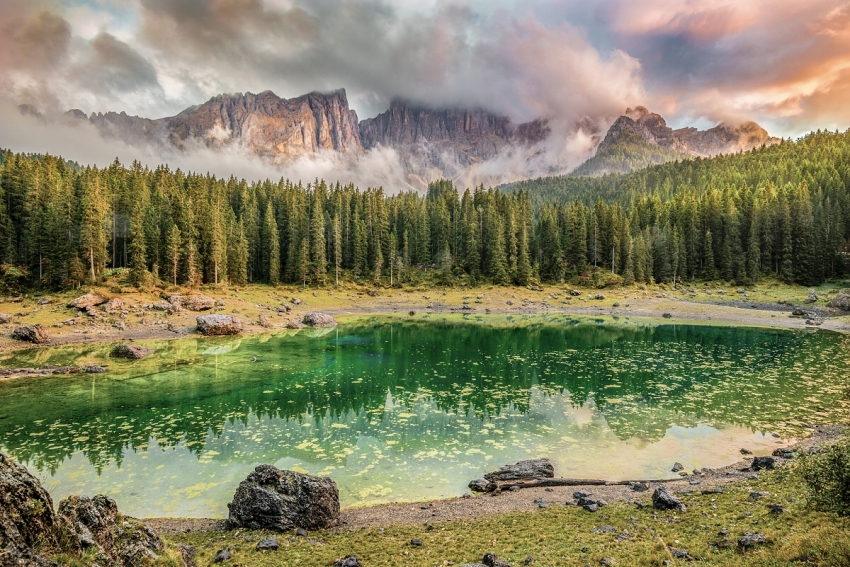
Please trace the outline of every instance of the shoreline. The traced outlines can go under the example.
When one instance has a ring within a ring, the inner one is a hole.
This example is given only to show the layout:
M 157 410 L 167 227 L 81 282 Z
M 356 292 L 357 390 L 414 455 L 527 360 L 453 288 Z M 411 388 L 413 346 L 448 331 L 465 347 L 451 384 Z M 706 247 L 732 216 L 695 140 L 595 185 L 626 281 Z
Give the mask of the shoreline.
M 95 317 L 77 314 L 77 310 L 65 307 L 65 302 L 74 297 L 50 298 L 49 304 L 34 304 L 28 313 L 26 303 L 0 303 L 0 312 L 12 315 L 13 321 L 0 326 L 0 354 L 10 355 L 22 350 L 126 341 L 167 340 L 203 337 L 195 329 L 195 317 L 205 313 L 233 314 L 243 320 L 243 336 L 289 330 L 286 323 L 300 320 L 306 312 L 318 311 L 343 319 L 370 316 L 401 316 L 417 320 L 425 319 L 424 315 L 511 316 L 576 316 L 638 319 L 657 324 L 689 324 L 787 329 L 820 329 L 850 334 L 850 313 L 844 314 L 819 305 L 805 306 L 802 302 L 768 303 L 765 297 L 735 297 L 718 301 L 716 297 L 697 298 L 697 293 L 631 289 L 599 290 L 580 290 L 581 296 L 573 297 L 562 287 L 535 288 L 487 287 L 469 289 L 431 290 L 397 289 L 364 292 L 360 289 L 302 291 L 264 286 L 257 286 L 241 291 L 200 291 L 225 306 L 202 312 L 182 311 L 169 314 L 152 310 L 148 307 L 160 299 L 156 294 L 138 293 L 117 295 L 127 306 L 119 315 L 100 313 Z M 16 326 L 42 324 L 51 332 L 50 341 L 40 345 L 13 340 L 9 335 Z M 791 313 L 797 306 L 816 315 L 816 325 L 807 325 L 807 317 L 792 317 Z M 278 312 L 274 305 L 289 306 L 291 312 Z M 760 295 L 779 296 L 769 288 Z M 262 314 L 266 320 L 265 326 L 259 323 Z M 10 306 L 19 311 L 10 314 Z M 301 304 L 291 303 L 297 297 Z
M 541 499 L 547 504 L 562 505 L 571 500 L 574 492 L 584 490 L 609 503 L 620 502 L 632 503 L 645 499 L 649 492 L 635 492 L 627 485 L 582 485 L 544 488 L 540 487 L 526 488 L 516 491 L 504 491 L 499 494 L 487 493 L 467 497 L 377 504 L 340 510 L 340 526 L 329 532 L 400 526 L 411 526 L 458 520 L 470 520 L 495 515 L 540 509 Z M 754 455 L 722 467 L 698 471 L 659 482 L 650 482 L 651 489 L 662 484 L 679 494 L 710 492 L 742 481 L 751 480 L 759 475 L 748 468 Z M 140 518 L 157 533 L 164 536 L 213 531 L 226 531 L 224 519 L 204 518 L 159 518 Z M 801 452 L 807 452 L 813 447 L 831 443 L 841 435 L 843 426 L 814 426 L 811 436 L 789 445 L 779 443 L 776 448 L 785 447 Z M 778 466 L 791 460 L 775 456 Z

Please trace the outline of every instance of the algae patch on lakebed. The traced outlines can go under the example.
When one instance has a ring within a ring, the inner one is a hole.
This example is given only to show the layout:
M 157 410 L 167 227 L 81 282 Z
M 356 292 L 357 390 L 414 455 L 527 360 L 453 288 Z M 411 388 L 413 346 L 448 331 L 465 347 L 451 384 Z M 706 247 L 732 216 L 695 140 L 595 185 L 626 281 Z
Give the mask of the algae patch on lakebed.
M 850 337 L 832 333 L 682 325 L 651 325 L 559 316 L 489 325 L 476 318 L 405 320 L 394 318 L 354 318 L 336 329 L 266 334 L 243 338 L 177 340 L 146 343 L 158 353 L 134 363 L 108 360 L 109 345 L 83 345 L 19 352 L 2 360 L 5 367 L 50 364 L 110 363 L 107 374 L 15 379 L 0 382 L 0 448 L 38 473 L 56 499 L 71 493 L 107 493 L 133 516 L 223 517 L 236 485 L 259 463 L 332 477 L 338 483 L 343 507 L 457 496 L 465 491 L 466 481 L 504 463 L 531 457 L 550 457 L 560 476 L 612 479 L 669 477 L 674 460 L 689 468 L 721 466 L 737 460 L 740 447 L 768 454 L 779 442 L 805 434 L 805 424 L 837 422 L 845 410 L 841 396 L 850 367 Z

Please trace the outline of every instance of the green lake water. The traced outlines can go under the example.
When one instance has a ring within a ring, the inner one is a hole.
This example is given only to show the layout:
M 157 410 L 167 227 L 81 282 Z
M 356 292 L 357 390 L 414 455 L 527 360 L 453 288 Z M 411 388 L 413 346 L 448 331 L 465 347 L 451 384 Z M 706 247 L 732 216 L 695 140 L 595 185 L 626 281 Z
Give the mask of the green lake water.
M 608 479 L 669 478 L 676 460 L 687 468 L 720 466 L 739 460 L 741 447 L 768 455 L 778 443 L 805 434 L 805 424 L 839 420 L 850 367 L 850 337 L 832 333 L 641 323 L 557 317 L 508 320 L 495 318 L 497 325 L 472 318 L 447 320 L 366 319 L 323 332 L 303 331 L 238 338 L 196 339 L 144 343 L 157 349 L 157 354 L 139 362 L 119 362 L 106 357 L 111 345 L 89 345 L 19 352 L 0 360 L 2 367 L 108 363 L 108 374 L 13 379 L 0 382 L 0 448 L 37 473 L 56 500 L 73 493 L 111 495 L 123 511 L 134 516 L 223 517 L 236 486 L 257 464 L 268 463 L 284 468 L 332 477 L 338 484 L 343 507 L 462 495 L 468 481 L 501 465 L 525 458 L 550 457 L 559 476 Z

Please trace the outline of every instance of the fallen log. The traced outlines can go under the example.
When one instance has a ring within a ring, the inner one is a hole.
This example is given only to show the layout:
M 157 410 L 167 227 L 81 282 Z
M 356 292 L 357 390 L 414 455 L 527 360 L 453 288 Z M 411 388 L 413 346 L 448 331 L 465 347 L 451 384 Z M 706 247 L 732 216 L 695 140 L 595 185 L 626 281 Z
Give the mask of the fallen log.
M 507 490 L 515 486 L 521 488 L 551 487 L 566 486 L 606 486 L 629 485 L 637 483 L 660 483 L 669 482 L 672 480 L 679 480 L 678 478 L 670 479 L 640 480 L 607 481 L 599 479 L 579 479 L 538 477 L 530 479 L 514 481 L 505 481 L 495 483 L 497 487 L 502 490 Z

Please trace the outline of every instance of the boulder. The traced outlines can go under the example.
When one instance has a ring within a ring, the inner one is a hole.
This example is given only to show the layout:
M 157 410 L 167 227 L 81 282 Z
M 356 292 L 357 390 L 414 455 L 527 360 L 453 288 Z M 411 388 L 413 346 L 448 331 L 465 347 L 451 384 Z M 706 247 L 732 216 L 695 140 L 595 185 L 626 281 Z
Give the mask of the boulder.
M 656 509 L 663 510 L 676 510 L 684 513 L 687 509 L 683 502 L 670 490 L 665 486 L 659 486 L 654 492 L 652 496 L 653 505 Z
M 317 312 L 308 312 L 302 319 L 302 323 L 307 326 L 325 328 L 334 327 L 338 325 L 334 318 L 329 315 Z
M 15 463 L 4 454 L 0 453 L 0 565 L 55 566 L 53 562 L 35 552 L 32 548 L 38 545 L 50 547 L 56 544 L 55 529 L 57 520 L 53 508 L 51 497 L 36 478 L 21 465 Z
M 79 554 L 92 549 L 99 562 L 108 565 L 120 565 L 127 567 L 150 564 L 158 560 L 159 554 L 163 549 L 163 543 L 151 529 L 137 520 L 119 514 L 116 503 L 107 496 L 98 495 L 92 498 L 84 496 L 72 496 L 60 502 L 57 512 L 62 537 L 67 547 Z
M 7 324 L 13 321 L 13 316 L 9 314 L 4 313 L 0 313 L 0 324 Z
M 179 307 L 167 301 L 163 300 L 149 305 L 148 308 L 159 311 L 163 311 L 167 313 L 173 313 L 179 311 Z
M 843 289 L 828 303 L 828 307 L 839 309 L 845 311 L 850 311 L 850 288 Z
M 197 312 L 208 310 L 212 309 L 216 304 L 214 299 L 201 294 L 195 294 L 188 296 L 183 296 L 176 294 L 168 298 L 169 303 L 173 304 L 175 307 Z
M 149 348 L 137 345 L 127 344 L 122 343 L 114 346 L 109 355 L 114 358 L 121 358 L 133 360 L 138 360 L 146 357 L 154 353 L 155 351 Z
M 496 484 L 485 479 L 481 478 L 469 482 L 468 487 L 471 491 L 475 492 L 486 493 L 491 492 L 496 489 Z
M 295 320 L 291 320 L 287 323 L 286 327 L 289 329 L 302 329 L 304 325 L 299 321 Z
M 36 325 L 22 326 L 15 329 L 11 335 L 13 339 L 31 342 L 37 344 L 41 344 L 49 341 L 50 337 L 49 330 L 45 327 L 37 323 Z
M 763 470 L 761 469 L 769 470 L 773 470 L 775 465 L 775 458 L 768 456 L 764 456 L 760 457 L 755 457 L 751 464 L 751 468 L 756 471 Z
M 352 555 L 348 555 L 344 557 L 337 559 L 334 563 L 334 567 L 362 567 L 362 565 L 359 561 L 356 556 Z
M 538 478 L 554 478 L 554 467 L 548 459 L 542 459 L 536 459 L 520 461 L 511 465 L 504 465 L 497 470 L 484 475 L 485 479 L 491 482 L 505 481 Z
M 266 529 L 283 532 L 299 527 L 310 529 L 325 529 L 338 525 L 340 512 L 339 497 L 337 486 L 330 478 L 313 476 L 286 470 L 280 470 L 271 465 L 259 465 L 238 487 L 231 503 L 228 504 L 229 513 L 227 521 L 228 528 L 245 527 L 251 529 Z
M 230 315 L 216 314 L 214 315 L 208 315 L 200 316 L 196 319 L 198 331 L 207 336 L 234 335 L 241 333 L 243 327 L 240 319 Z
M 107 298 L 95 293 L 88 293 L 75 299 L 67 304 L 67 308 L 74 308 L 82 310 L 86 309 L 87 307 L 91 307 L 101 305 L 107 302 Z
M 110 313 L 115 311 L 119 311 L 124 308 L 124 302 L 119 298 L 113 298 L 104 304 L 102 308 L 105 312 Z
M 265 328 L 273 328 L 273 324 L 269 318 L 265 313 L 261 313 L 259 316 L 259 325 Z

